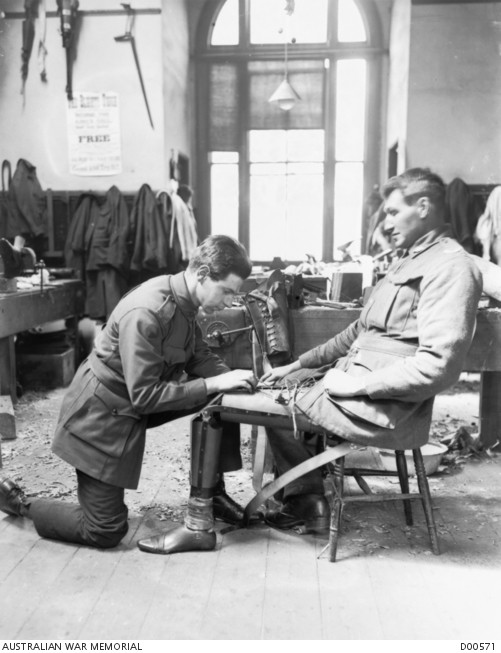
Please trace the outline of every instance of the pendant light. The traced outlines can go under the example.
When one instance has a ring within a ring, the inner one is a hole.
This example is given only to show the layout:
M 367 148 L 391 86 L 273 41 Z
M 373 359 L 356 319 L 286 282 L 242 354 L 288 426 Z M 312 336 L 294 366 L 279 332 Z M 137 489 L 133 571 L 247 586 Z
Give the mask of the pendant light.
M 277 104 L 279 108 L 285 111 L 290 111 L 301 98 L 289 82 L 288 77 L 288 30 L 284 29 L 285 38 L 284 47 L 284 78 L 273 94 L 269 99 L 268 102 Z M 286 8 L 286 12 L 289 16 L 293 13 L 294 7 L 293 3 L 289 0 L 288 4 Z

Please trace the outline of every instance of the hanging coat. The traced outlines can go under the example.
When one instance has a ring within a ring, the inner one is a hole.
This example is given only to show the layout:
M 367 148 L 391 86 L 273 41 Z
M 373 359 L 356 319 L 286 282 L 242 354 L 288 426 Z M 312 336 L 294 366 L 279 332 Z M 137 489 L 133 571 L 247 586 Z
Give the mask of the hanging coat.
M 86 314 L 97 320 L 105 320 L 128 289 L 129 266 L 131 245 L 130 240 L 131 232 L 128 211 L 125 201 L 117 187 L 113 185 L 102 202 L 93 194 L 83 194 L 80 198 L 68 232 L 65 248 L 65 256 L 66 264 L 79 270 L 85 282 L 86 292 Z
M 36 175 L 36 167 L 24 159 L 19 159 L 8 191 L 14 212 L 13 217 L 15 234 L 10 236 L 21 235 L 26 238 L 47 235 L 47 207 L 46 196 Z
M 447 185 L 446 192 L 446 203 L 452 232 L 457 241 L 461 244 L 466 251 L 476 254 L 477 251 L 474 240 L 474 236 L 475 230 L 481 211 L 467 184 L 461 178 L 455 178 Z
M 137 194 L 131 213 L 131 221 L 134 229 L 133 250 L 131 261 L 131 270 L 140 273 L 141 281 L 158 274 L 165 274 L 169 268 L 169 215 L 171 211 L 170 197 L 156 197 L 148 184 L 143 184 Z
M 87 308 L 89 316 L 95 319 L 107 319 L 118 302 L 128 289 L 128 279 L 130 266 L 131 234 L 128 210 L 124 199 L 119 190 L 116 186 L 112 186 L 107 193 L 104 203 L 100 206 L 94 227 L 86 264 L 87 302 Z

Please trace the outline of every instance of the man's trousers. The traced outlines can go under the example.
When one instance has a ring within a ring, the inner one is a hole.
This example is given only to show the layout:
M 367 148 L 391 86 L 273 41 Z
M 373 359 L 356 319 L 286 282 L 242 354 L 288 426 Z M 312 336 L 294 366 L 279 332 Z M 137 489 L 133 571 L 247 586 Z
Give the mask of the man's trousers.
M 42 499 L 32 499 L 29 514 L 40 536 L 47 538 L 102 548 L 116 547 L 128 531 L 128 509 L 124 502 L 124 489 L 95 479 L 76 469 L 78 485 L 78 504 Z M 240 450 L 239 424 L 225 423 L 223 427 L 219 463 L 219 474 L 240 469 L 242 465 Z M 200 411 L 204 406 L 188 411 L 174 411 L 149 415 L 148 429 Z M 192 478 L 192 486 L 196 484 Z

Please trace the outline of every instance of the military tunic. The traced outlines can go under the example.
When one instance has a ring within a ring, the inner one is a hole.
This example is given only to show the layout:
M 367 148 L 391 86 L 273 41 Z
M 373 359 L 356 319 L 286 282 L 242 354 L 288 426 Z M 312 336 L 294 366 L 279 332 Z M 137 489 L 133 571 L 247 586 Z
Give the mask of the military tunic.
M 119 487 L 135 489 L 138 484 L 142 463 L 148 419 L 161 413 L 192 412 L 207 402 L 207 389 L 204 379 L 229 371 L 225 363 L 211 352 L 196 321 L 197 309 L 189 295 L 183 272 L 173 276 L 165 275 L 153 278 L 130 291 L 120 302 L 96 338 L 93 352 L 80 367 L 63 401 L 52 447 L 53 451 L 65 461 L 94 478 Z
M 466 354 L 473 338 L 478 304 L 482 288 L 481 275 L 477 267 L 460 245 L 448 235 L 448 229 L 432 230 L 416 242 L 408 255 L 395 261 L 384 278 L 376 286 L 358 320 L 326 343 L 300 356 L 301 367 L 310 368 L 330 364 L 355 376 L 363 376 L 367 395 L 347 398 L 327 395 L 321 382 L 297 404 L 316 423 L 353 442 L 399 449 L 408 449 L 420 446 L 428 440 L 434 396 L 453 384 L 459 377 Z

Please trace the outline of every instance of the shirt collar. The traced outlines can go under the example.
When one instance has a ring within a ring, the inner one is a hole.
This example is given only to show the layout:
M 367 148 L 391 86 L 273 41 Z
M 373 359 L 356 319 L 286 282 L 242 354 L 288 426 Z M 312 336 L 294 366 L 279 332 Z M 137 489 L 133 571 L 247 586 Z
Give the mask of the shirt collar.
M 171 290 L 177 305 L 184 315 L 188 318 L 193 318 L 198 313 L 199 307 L 194 304 L 188 289 L 184 271 L 171 276 Z
M 438 242 L 441 239 L 447 237 L 452 237 L 451 230 L 449 225 L 443 225 L 428 232 L 416 241 L 409 250 L 410 255 L 414 256 L 419 254 Z

